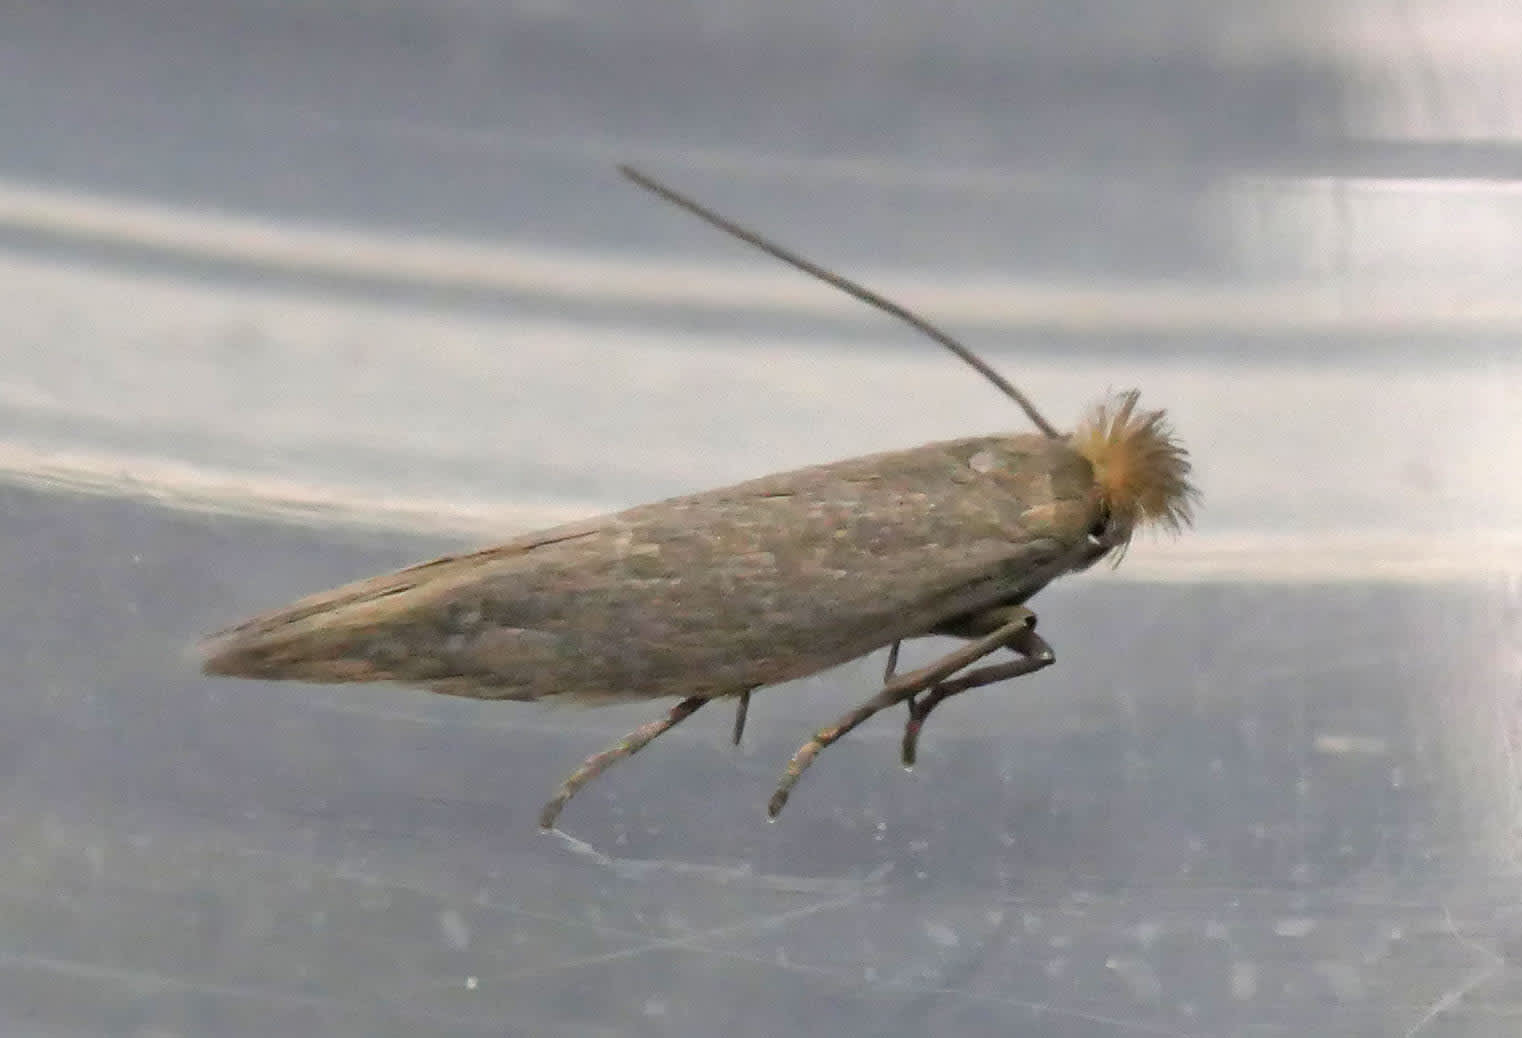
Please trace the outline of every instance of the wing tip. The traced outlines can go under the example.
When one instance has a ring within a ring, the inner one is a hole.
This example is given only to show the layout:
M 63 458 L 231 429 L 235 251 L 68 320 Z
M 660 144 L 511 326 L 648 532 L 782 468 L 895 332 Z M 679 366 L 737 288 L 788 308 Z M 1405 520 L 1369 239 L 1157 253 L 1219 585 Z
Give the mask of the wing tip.
M 190 652 L 203 675 L 266 680 L 296 680 L 317 683 L 347 683 L 390 679 L 392 675 L 374 662 L 308 640 L 280 636 L 259 628 L 235 628 L 211 635 L 192 646 Z
M 190 661 L 197 664 L 201 673 L 210 676 L 247 677 L 258 676 L 255 657 L 246 638 L 240 637 L 236 629 L 217 632 L 199 640 L 187 648 L 186 655 Z

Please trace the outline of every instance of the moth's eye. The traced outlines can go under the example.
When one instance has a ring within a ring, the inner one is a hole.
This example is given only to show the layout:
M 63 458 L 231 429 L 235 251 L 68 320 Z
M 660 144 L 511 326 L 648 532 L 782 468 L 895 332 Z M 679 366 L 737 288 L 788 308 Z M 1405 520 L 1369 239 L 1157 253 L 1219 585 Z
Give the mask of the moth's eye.
M 1097 515 L 1094 523 L 1088 531 L 1089 536 L 1096 540 L 1103 540 L 1110 523 L 1111 516 L 1109 508 L 1102 504 Z

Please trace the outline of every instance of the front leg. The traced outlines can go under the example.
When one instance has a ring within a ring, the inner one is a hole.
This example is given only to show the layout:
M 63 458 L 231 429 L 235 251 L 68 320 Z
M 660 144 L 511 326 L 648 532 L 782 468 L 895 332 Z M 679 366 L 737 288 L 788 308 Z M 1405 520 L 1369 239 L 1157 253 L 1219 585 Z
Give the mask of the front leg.
M 928 691 L 924 699 L 909 698 L 906 702 L 910 716 L 906 724 L 901 756 L 903 766 L 911 769 L 916 761 L 917 741 L 925 719 L 941 701 L 960 692 L 1031 673 L 1051 664 L 1056 659 L 1049 646 L 1034 633 L 1036 614 L 1022 605 L 1005 605 L 958 617 L 931 630 L 932 634 L 970 640 L 979 638 L 1017 622 L 1024 623 L 1026 631 L 1012 639 L 1007 647 L 1021 654 L 1022 660 L 978 670 L 955 680 L 943 683 Z M 891 680 L 895 672 L 901 642 L 894 642 L 890 649 L 884 679 L 885 683 Z
M 912 698 L 916 694 L 938 685 L 957 672 L 1008 644 L 1030 628 L 1033 618 L 1027 609 L 1011 614 L 1006 621 L 984 636 L 947 654 L 930 665 L 892 679 L 875 696 L 844 714 L 831 725 L 816 731 L 813 738 L 795 753 L 768 805 L 768 815 L 774 819 L 786 804 L 792 788 L 822 750 L 883 709 Z
M 1036 613 L 1023 605 L 1000 605 L 975 613 L 966 614 L 930 629 L 930 634 L 969 640 L 980 638 L 994 631 L 1018 622 L 1032 629 L 1036 626 Z
M 918 736 L 931 711 L 944 700 L 962 692 L 1036 672 L 1055 662 L 1055 655 L 1049 645 L 1035 631 L 1036 615 L 1023 606 L 991 611 L 1023 620 L 1024 625 L 1005 646 L 1021 655 L 1021 659 L 979 668 L 954 679 L 938 683 L 917 700 L 908 700 L 909 715 L 902 742 L 901 759 L 905 768 L 913 767 L 916 761 Z

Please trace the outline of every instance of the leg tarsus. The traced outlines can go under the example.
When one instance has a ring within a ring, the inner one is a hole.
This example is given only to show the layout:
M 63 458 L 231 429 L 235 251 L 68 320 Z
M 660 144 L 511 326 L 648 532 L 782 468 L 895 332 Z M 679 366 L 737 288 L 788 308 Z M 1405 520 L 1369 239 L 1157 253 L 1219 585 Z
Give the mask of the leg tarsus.
M 683 721 L 709 700 L 702 697 L 689 697 L 678 702 L 664 718 L 647 723 L 631 732 L 613 746 L 590 757 L 566 780 L 542 809 L 538 824 L 543 831 L 553 829 L 559 814 L 567 802 L 585 785 L 619 760 L 637 753 L 657 737 Z

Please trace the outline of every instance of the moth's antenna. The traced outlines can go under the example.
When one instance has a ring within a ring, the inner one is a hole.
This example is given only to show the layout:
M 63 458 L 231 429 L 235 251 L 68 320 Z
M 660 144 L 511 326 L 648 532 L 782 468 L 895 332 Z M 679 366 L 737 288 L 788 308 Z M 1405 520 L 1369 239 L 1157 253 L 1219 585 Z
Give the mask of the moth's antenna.
M 757 233 L 734 222 L 628 165 L 619 165 L 618 170 L 631 181 L 737 238 L 873 307 L 895 316 L 943 346 L 971 366 L 1015 402 L 1047 438 L 1060 439 L 1060 434 L 1016 387 L 965 346 L 909 310 L 846 278 L 820 266 L 774 243 Z

